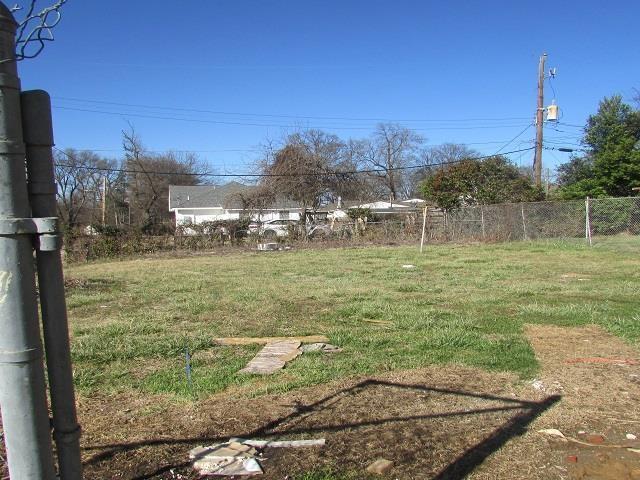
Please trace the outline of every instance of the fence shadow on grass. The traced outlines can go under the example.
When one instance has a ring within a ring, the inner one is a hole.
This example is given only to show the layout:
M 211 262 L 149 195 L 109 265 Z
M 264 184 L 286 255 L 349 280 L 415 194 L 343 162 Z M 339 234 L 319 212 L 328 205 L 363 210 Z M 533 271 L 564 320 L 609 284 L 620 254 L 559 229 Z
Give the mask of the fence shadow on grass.
M 270 438 L 286 435 L 331 432 L 404 422 L 414 422 L 423 420 L 461 417 L 511 411 L 519 412 L 497 428 L 479 442 L 467 449 L 431 478 L 440 480 L 464 478 L 510 440 L 526 432 L 527 426 L 536 418 L 560 400 L 561 396 L 550 396 L 540 402 L 523 400 L 480 393 L 369 379 L 350 387 L 338 391 L 310 404 L 296 404 L 293 412 L 269 422 L 258 428 L 232 435 L 241 438 Z M 340 423 L 310 427 L 277 428 L 295 421 L 301 421 L 334 405 L 333 401 L 339 401 L 377 386 L 388 387 L 414 391 L 418 393 L 433 393 L 502 402 L 506 405 L 485 408 L 467 409 L 422 415 L 400 416 L 346 423 Z M 145 447 L 156 446 L 171 446 L 204 444 L 227 441 L 229 437 L 201 436 L 188 438 L 168 439 L 152 439 L 126 443 L 100 445 L 84 447 L 84 451 L 103 450 L 86 461 L 84 465 L 94 465 L 108 460 L 119 454 Z M 168 463 L 152 471 L 135 476 L 132 480 L 141 480 L 150 479 L 174 469 L 189 468 L 191 461 Z

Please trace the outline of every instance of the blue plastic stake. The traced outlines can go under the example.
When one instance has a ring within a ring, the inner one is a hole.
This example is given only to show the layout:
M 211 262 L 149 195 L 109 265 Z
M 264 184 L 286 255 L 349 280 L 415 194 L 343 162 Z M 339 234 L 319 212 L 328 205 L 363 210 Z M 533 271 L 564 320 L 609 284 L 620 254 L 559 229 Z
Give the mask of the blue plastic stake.
M 185 368 L 187 380 L 188 385 L 191 390 L 192 386 L 192 379 L 191 362 L 191 358 L 188 347 L 186 347 L 185 350 L 185 364 L 186 362 Z

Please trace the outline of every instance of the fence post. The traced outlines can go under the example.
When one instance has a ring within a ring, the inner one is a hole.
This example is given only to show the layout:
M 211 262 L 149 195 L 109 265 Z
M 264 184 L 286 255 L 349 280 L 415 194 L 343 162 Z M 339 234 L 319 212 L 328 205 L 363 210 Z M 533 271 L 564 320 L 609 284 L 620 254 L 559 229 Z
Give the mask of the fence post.
M 55 478 L 48 414 L 34 275 L 32 241 L 34 234 L 46 230 L 46 222 L 36 222 L 30 216 L 24 163 L 25 155 L 22 132 L 20 104 L 20 86 L 15 59 L 15 34 L 17 25 L 10 11 L 0 1 L 0 380 L 0 405 L 9 473 L 11 480 L 51 480 Z
M 39 291 L 47 366 L 53 418 L 54 438 L 56 445 L 61 480 L 78 480 L 82 478 L 82 468 L 79 443 L 80 429 L 77 420 L 70 350 L 62 263 L 60 253 L 62 238 L 60 232 L 56 234 L 42 235 L 38 238 L 36 254 Z M 57 213 L 56 190 L 52 152 L 53 138 L 50 98 L 46 91 L 37 90 L 21 93 L 23 128 L 26 150 L 29 199 L 33 215 L 37 217 L 55 217 Z
M 423 213 L 423 219 L 422 232 L 420 248 L 420 253 L 424 252 L 423 251 L 423 247 L 424 243 L 426 226 L 427 210 L 428 206 L 425 206 Z
M 486 238 L 485 231 L 485 224 L 483 208 L 482 204 L 480 206 L 481 214 L 481 218 L 482 236 L 484 240 Z
M 590 221 L 590 198 L 587 196 L 585 200 L 585 237 L 587 240 L 589 244 L 589 246 L 592 246 L 592 239 Z
M 521 211 L 523 230 L 523 239 L 526 240 L 527 240 L 527 235 L 524 210 L 524 205 L 525 204 L 521 203 Z

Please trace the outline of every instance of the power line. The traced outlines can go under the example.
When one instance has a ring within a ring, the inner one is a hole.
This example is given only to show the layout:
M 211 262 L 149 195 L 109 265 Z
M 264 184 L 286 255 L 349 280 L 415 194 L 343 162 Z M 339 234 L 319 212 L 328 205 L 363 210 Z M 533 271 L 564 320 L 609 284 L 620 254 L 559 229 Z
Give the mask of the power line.
M 157 154 L 161 154 L 169 152 L 178 153 L 231 153 L 238 152 L 242 153 L 261 152 L 263 149 L 257 148 L 242 148 L 201 150 L 193 149 L 175 149 L 171 148 L 161 149 L 145 149 L 145 153 Z M 424 144 L 423 147 L 431 148 L 442 147 L 451 144 L 466 146 L 502 144 L 506 140 L 501 140 L 497 141 L 475 142 L 457 143 L 459 142 L 449 142 L 438 144 Z M 63 150 L 69 148 L 78 151 L 105 152 L 124 152 L 124 148 L 114 148 L 110 149 L 104 148 L 82 147 L 59 147 Z M 511 143 L 514 139 L 508 142 Z
M 54 105 L 53 108 L 64 110 L 75 111 L 89 113 L 95 113 L 114 116 L 143 118 L 187 122 L 209 124 L 263 127 L 292 128 L 300 128 L 302 125 L 271 124 L 265 123 L 237 122 L 218 120 L 173 117 L 138 113 L 122 112 L 116 112 L 100 110 L 69 107 Z M 509 124 L 505 125 L 491 125 L 469 126 L 440 127 L 420 128 L 414 128 L 413 130 L 421 131 L 444 130 L 465 130 L 486 129 L 505 128 L 522 126 L 522 124 Z M 371 127 L 357 126 L 313 126 L 313 128 L 332 130 L 371 130 Z
M 495 154 L 499 153 L 505 148 L 513 142 L 522 135 L 532 126 L 533 126 L 533 122 L 532 124 L 527 125 L 524 129 L 515 136 L 501 147 Z
M 222 115 L 227 115 L 257 117 L 278 118 L 313 120 L 333 120 L 356 121 L 406 122 L 437 122 L 444 123 L 455 122 L 486 121 L 526 120 L 528 117 L 479 118 L 455 119 L 395 119 L 379 117 L 353 117 L 331 116 L 314 116 L 287 114 L 272 114 L 258 113 L 236 112 L 220 111 L 204 109 L 198 109 L 179 107 L 138 104 L 88 99 L 84 99 L 69 97 L 60 97 L 56 96 L 52 98 L 58 100 L 118 106 L 176 111 Z
M 308 172 L 285 174 L 257 174 L 253 173 L 241 174 L 235 174 L 195 173 L 190 172 L 186 173 L 136 170 L 123 168 L 95 167 L 91 166 L 81 165 L 56 164 L 56 166 L 89 170 L 96 171 L 104 171 L 122 173 L 166 175 L 204 177 L 220 177 L 251 178 L 276 177 L 299 177 L 303 176 L 308 177 L 334 175 L 338 176 L 345 175 L 352 175 L 366 173 L 383 173 L 391 171 L 395 171 L 425 168 L 431 168 L 460 163 L 465 161 L 474 160 L 479 160 L 494 157 L 496 154 L 482 156 L 449 161 L 436 164 L 424 164 L 383 169 L 375 169 L 344 171 Z M 535 147 L 529 147 L 527 148 L 505 152 L 501 155 L 507 155 L 531 150 Z M 55 150 L 61 153 L 71 160 L 75 161 L 74 157 L 66 152 L 54 146 Z

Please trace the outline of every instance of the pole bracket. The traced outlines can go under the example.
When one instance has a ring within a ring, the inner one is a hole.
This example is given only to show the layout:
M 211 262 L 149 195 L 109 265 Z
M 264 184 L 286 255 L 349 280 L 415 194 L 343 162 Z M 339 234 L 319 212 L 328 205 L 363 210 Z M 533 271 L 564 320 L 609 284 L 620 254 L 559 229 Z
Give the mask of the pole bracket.
M 0 364 L 23 364 L 30 363 L 41 358 L 42 358 L 42 351 L 38 348 L 32 348 L 24 350 L 16 351 L 0 351 Z
M 58 233 L 58 217 L 28 218 L 4 218 L 0 218 L 0 236 L 3 236 L 41 234 L 54 234 Z
M 0 236 L 33 235 L 37 235 L 37 249 L 41 251 L 54 251 L 62 249 L 62 238 L 59 232 L 58 221 L 58 217 L 43 217 L 41 218 L 0 218 Z

